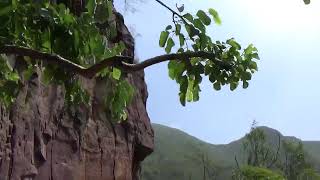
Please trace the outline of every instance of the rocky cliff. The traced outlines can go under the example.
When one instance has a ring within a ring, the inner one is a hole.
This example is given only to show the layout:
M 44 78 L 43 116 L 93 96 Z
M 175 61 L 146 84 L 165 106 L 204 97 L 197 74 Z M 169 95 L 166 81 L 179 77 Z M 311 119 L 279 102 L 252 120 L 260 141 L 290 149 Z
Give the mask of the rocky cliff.
M 107 90 L 105 79 L 83 79 L 83 84 L 92 96 L 92 102 L 90 106 L 83 105 L 71 108 L 67 107 L 64 101 L 64 87 L 56 85 L 44 86 L 40 81 L 40 75 L 35 75 L 28 81 L 24 82 L 17 99 L 13 106 L 8 110 L 0 106 L 0 180 L 134 180 L 138 179 L 140 168 L 140 162 L 153 151 L 153 132 L 146 109 L 146 101 L 148 95 L 143 72 L 139 72 L 128 75 L 127 79 L 135 88 L 135 96 L 128 109 L 128 120 L 121 123 L 112 123 L 106 112 L 101 98 Z M 118 31 L 122 34 L 126 44 L 134 42 L 124 25 L 118 27 Z M 127 52 L 133 52 L 132 43 Z

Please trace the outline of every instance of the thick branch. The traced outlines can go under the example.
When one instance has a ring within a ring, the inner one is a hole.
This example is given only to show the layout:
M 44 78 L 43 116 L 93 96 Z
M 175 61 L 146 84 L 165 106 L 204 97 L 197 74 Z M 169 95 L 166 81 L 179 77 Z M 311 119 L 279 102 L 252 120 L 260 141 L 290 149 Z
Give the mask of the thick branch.
M 196 57 L 213 60 L 216 65 L 224 69 L 230 69 L 233 65 L 229 63 L 216 59 L 214 53 L 204 52 L 205 51 L 179 53 L 167 54 L 154 57 L 141 62 L 142 63 L 134 64 L 126 63 L 134 61 L 132 57 L 124 56 L 115 56 L 105 59 L 94 65 L 88 68 L 86 68 L 60 56 L 42 52 L 23 47 L 14 46 L 10 45 L 5 45 L 0 48 L 0 54 L 11 54 L 21 56 L 27 56 L 35 60 L 40 60 L 49 64 L 54 64 L 66 70 L 80 75 L 87 78 L 93 78 L 96 74 L 102 70 L 107 67 L 116 67 L 127 72 L 131 72 L 138 71 L 153 65 L 156 64 L 167 61 L 172 60 L 189 61 L 191 58 Z

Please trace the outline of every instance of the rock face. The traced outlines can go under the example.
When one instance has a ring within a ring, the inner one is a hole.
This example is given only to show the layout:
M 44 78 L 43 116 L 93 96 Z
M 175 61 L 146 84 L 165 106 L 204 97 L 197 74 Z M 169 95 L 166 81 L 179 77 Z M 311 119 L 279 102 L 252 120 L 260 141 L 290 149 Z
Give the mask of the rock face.
M 128 120 L 122 123 L 112 123 L 106 112 L 101 98 L 108 88 L 104 80 L 100 79 L 83 80 L 83 84 L 92 96 L 92 105 L 67 108 L 64 101 L 64 87 L 52 85 L 46 87 L 42 85 L 37 75 L 24 84 L 13 107 L 9 111 L 0 106 L 0 180 L 135 180 L 139 179 L 140 162 L 153 151 L 153 132 L 146 109 L 147 91 L 143 71 L 128 75 L 127 79 L 135 88 L 135 96 L 131 104 L 128 108 Z M 127 28 L 121 27 L 120 31 L 128 35 Z

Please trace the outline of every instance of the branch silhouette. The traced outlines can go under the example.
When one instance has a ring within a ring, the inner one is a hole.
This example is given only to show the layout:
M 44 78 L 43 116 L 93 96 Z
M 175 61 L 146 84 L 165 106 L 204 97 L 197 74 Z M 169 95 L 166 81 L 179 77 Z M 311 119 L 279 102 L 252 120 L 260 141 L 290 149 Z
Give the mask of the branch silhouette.
M 104 59 L 88 68 L 84 67 L 58 55 L 42 52 L 28 48 L 19 46 L 8 45 L 4 45 L 0 47 L 0 54 L 11 54 L 21 56 L 26 56 L 36 60 L 45 62 L 49 64 L 53 64 L 57 65 L 61 68 L 78 74 L 86 78 L 93 78 L 96 74 L 102 70 L 107 67 L 116 67 L 128 73 L 139 71 L 155 64 L 163 62 L 172 60 L 183 61 L 190 61 L 190 58 L 199 57 L 199 58 L 208 59 L 212 60 L 216 65 L 223 69 L 230 70 L 233 66 L 233 64 L 226 62 L 224 62 L 216 58 L 214 53 L 202 51 L 177 53 L 167 54 L 162 55 L 153 57 L 145 60 L 137 64 L 132 64 L 127 62 L 133 62 L 133 57 L 125 56 L 115 56 L 108 58 Z

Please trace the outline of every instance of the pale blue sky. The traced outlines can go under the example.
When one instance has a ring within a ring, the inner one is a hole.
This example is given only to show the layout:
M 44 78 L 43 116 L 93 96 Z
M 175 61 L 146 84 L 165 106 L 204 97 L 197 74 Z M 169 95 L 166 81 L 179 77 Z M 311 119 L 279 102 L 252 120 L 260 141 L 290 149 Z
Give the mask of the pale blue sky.
M 201 87 L 202 91 L 199 102 L 191 103 L 184 107 L 180 105 L 178 97 L 178 85 L 168 77 L 167 62 L 145 69 L 149 95 L 147 107 L 151 121 L 180 129 L 203 140 L 213 143 L 227 143 L 243 136 L 249 129 L 251 122 L 255 119 L 261 125 L 265 125 L 279 130 L 286 135 L 292 135 L 305 140 L 320 140 L 320 50 L 320 1 L 315 1 L 306 7 L 301 0 L 168 0 L 162 0 L 167 4 L 174 8 L 176 3 L 180 4 L 184 2 L 187 11 L 195 12 L 199 9 L 215 8 L 220 14 L 222 21 L 222 26 L 213 25 L 209 32 L 215 40 L 224 40 L 233 37 L 243 45 L 253 44 L 258 48 L 260 57 L 259 70 L 254 76 L 248 89 L 244 90 L 239 88 L 232 93 L 227 86 L 221 91 L 214 91 L 210 83 L 205 80 Z M 125 19 L 127 24 L 135 29 L 141 36 L 136 37 L 136 48 L 138 56 L 142 60 L 165 52 L 158 46 L 159 32 L 171 23 L 171 13 L 159 5 L 153 0 L 145 0 L 145 3 L 139 3 L 135 5 L 138 11 L 134 13 L 125 13 Z M 120 11 L 122 6 L 118 4 Z

